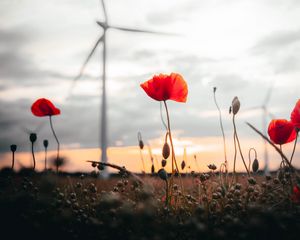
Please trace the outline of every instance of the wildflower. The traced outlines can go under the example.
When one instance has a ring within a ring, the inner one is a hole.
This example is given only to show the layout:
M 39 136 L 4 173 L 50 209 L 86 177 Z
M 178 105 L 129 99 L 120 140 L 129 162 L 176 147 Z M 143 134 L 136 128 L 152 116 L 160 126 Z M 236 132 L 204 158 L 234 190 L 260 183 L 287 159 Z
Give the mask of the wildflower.
M 32 113 L 36 116 L 41 117 L 48 116 L 59 115 L 60 113 L 60 109 L 56 108 L 53 104 L 52 102 L 47 99 L 43 98 L 36 100 L 33 104 L 31 108 Z
M 296 136 L 296 131 L 295 131 L 293 123 L 287 120 L 283 119 L 274 119 L 269 123 L 268 132 L 270 139 L 276 144 L 280 144 L 280 145 L 288 143 L 294 140 L 295 140 Z
M 42 117 L 49 116 L 50 124 L 51 129 L 54 137 L 56 139 L 57 145 L 57 162 L 59 159 L 59 154 L 60 144 L 55 132 L 53 128 L 52 120 L 52 116 L 61 114 L 60 113 L 60 109 L 56 108 L 53 103 L 49 100 L 44 98 L 40 98 L 33 103 L 31 107 L 31 110 L 34 115 L 38 117 Z M 57 167 L 57 171 L 58 173 L 58 169 Z
M 293 192 L 291 198 L 294 203 L 300 203 L 300 187 L 297 185 L 296 184 L 293 188 Z
M 173 100 L 179 102 L 186 102 L 187 98 L 188 90 L 187 85 L 183 78 L 180 74 L 174 73 L 169 74 L 171 75 L 162 74 L 156 75 L 152 78 L 149 80 L 145 82 L 140 85 L 144 90 L 147 94 L 147 95 L 156 100 L 159 101 Z

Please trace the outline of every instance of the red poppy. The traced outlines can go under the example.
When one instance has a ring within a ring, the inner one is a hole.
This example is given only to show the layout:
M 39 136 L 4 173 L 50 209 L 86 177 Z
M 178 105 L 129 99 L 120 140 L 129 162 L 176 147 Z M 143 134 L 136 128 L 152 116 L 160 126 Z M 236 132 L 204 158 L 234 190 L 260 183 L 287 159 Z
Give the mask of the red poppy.
M 296 136 L 296 132 L 294 126 L 290 121 L 283 119 L 275 119 L 271 121 L 268 128 L 268 133 L 270 137 L 271 140 L 276 144 L 284 144 L 292 141 L 295 140 Z
M 291 114 L 291 121 L 297 129 L 300 129 L 300 99 L 299 99 L 296 104 Z
M 300 203 L 300 189 L 298 185 L 295 185 L 293 188 L 293 192 L 291 196 L 292 201 L 296 203 Z
M 31 109 L 32 113 L 36 116 L 41 117 L 48 116 L 59 115 L 60 113 L 60 109 L 56 108 L 52 102 L 47 99 L 43 98 L 41 98 L 37 100 L 32 104 Z
M 156 100 L 159 101 L 173 100 L 179 102 L 186 102 L 187 99 L 188 89 L 187 85 L 185 81 L 181 75 L 176 73 L 171 73 L 170 75 L 162 74 L 157 75 L 153 76 L 153 78 L 145 82 L 140 85 L 144 90 L 147 94 L 147 95 Z

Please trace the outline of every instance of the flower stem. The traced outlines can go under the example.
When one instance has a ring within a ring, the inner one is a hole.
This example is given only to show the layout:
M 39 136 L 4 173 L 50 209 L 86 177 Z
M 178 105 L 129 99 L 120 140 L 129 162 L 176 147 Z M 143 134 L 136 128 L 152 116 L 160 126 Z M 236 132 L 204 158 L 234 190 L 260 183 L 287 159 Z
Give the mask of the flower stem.
M 47 148 L 45 148 L 45 169 L 43 170 L 47 171 Z
M 31 148 L 33 160 L 33 170 L 35 170 L 36 163 L 35 159 L 34 148 L 34 143 L 32 142 Z
M 236 138 L 236 129 L 234 129 L 234 158 L 233 173 L 233 180 L 237 181 L 236 180 L 236 161 L 237 153 Z M 234 115 L 233 118 L 234 120 Z
M 222 134 L 223 140 L 224 151 L 225 165 L 225 170 L 227 175 L 228 169 L 227 170 L 228 165 L 227 159 L 226 148 L 226 140 L 223 126 L 222 119 L 221 111 L 217 102 L 216 97 L 215 90 L 214 93 L 214 101 L 219 113 L 219 121 Z
M 166 109 L 167 121 L 167 125 L 169 138 L 171 146 L 172 152 L 172 177 L 175 171 L 174 166 L 174 161 L 176 161 L 175 158 L 174 148 L 172 138 L 171 131 L 170 120 L 167 106 L 166 101 L 164 101 L 165 111 Z
M 238 145 L 238 147 L 240 154 L 241 157 L 246 170 L 248 175 L 249 178 L 250 176 L 250 174 L 245 161 L 243 156 L 241 148 L 239 139 L 237 133 L 235 121 L 235 115 L 233 115 L 233 122 L 235 135 Z
M 299 131 L 296 132 L 296 137 L 294 143 L 293 151 L 290 159 L 290 163 L 292 163 L 293 158 L 295 151 L 297 143 L 298 135 Z
M 179 175 L 181 183 L 182 193 L 183 191 L 183 184 L 181 180 L 181 177 L 178 166 L 176 161 L 175 152 L 172 139 L 171 130 L 170 120 L 169 116 L 168 109 L 166 102 L 167 101 L 164 101 L 164 105 L 166 110 L 167 120 L 168 131 L 169 139 L 171 144 L 172 154 L 172 177 L 170 182 L 171 190 L 172 192 L 173 178 L 173 177 L 175 173 L 175 166 Z
M 14 150 L 12 153 L 12 165 L 11 169 L 13 170 L 14 169 L 15 155 Z
M 163 118 L 162 109 L 162 104 L 160 101 L 160 114 L 161 120 L 166 130 L 168 131 L 168 128 Z
M 144 174 L 145 174 L 145 170 L 146 172 L 145 167 L 144 159 L 143 156 L 141 148 L 140 150 L 140 156 L 142 164 L 143 170 L 142 169 L 143 173 Z
M 59 141 L 54 130 L 52 122 L 52 116 L 49 117 L 50 121 L 50 126 L 53 134 L 56 140 L 57 144 L 57 160 L 58 162 L 59 158 L 60 145 Z M 58 171 L 58 165 L 57 167 L 57 173 Z

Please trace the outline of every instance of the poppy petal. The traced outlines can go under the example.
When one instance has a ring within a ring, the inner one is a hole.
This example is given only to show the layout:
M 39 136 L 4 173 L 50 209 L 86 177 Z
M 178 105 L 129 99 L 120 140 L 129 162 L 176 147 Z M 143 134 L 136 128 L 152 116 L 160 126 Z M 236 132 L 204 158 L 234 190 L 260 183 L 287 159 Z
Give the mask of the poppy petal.
M 49 100 L 44 98 L 41 98 L 37 100 L 32 104 L 31 109 L 32 113 L 36 116 L 41 117 L 48 116 L 59 115 L 60 113 L 60 109 L 56 108 L 53 103 Z
M 269 135 L 271 140 L 276 144 L 285 144 L 295 140 L 296 136 L 296 132 L 294 126 L 292 122 L 284 119 L 275 119 L 271 121 L 268 128 L 268 133 Z
M 179 102 L 186 102 L 187 98 L 188 90 L 187 85 L 183 78 L 180 74 L 174 73 L 169 74 L 171 75 L 161 74 L 153 76 L 150 80 L 149 80 L 145 82 L 140 85 L 144 90 L 148 96 L 158 101 L 160 101 L 173 100 Z
M 300 129 L 300 99 L 299 99 L 296 104 L 291 114 L 291 121 L 294 125 L 296 127 L 299 129 Z

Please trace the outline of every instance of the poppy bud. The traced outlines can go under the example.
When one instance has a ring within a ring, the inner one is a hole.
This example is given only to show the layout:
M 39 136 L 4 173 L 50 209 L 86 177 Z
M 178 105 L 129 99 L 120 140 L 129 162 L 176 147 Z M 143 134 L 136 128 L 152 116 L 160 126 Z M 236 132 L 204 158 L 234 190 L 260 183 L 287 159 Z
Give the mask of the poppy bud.
M 235 116 L 238 112 L 240 108 L 240 102 L 238 98 L 239 97 L 234 97 L 234 98 L 232 102 L 232 111 Z
M 248 180 L 249 184 L 254 185 L 256 184 L 256 180 L 252 177 L 248 178 Z
M 162 168 L 162 170 L 161 168 L 158 172 L 158 175 L 161 179 L 166 181 L 168 178 L 167 172 Z
M 162 167 L 165 167 L 167 163 L 168 162 L 164 159 L 162 159 L 161 163 Z
M 184 159 L 181 163 L 181 168 L 183 171 L 186 165 Z
M 48 146 L 48 140 L 44 140 L 43 143 L 44 147 L 47 148 Z
M 144 144 L 142 140 L 139 140 L 139 146 L 141 150 L 144 148 Z
M 213 87 L 213 92 L 215 93 L 217 89 L 217 87 Z
M 215 164 L 209 164 L 208 167 L 209 169 L 214 171 L 214 170 L 218 169 L 217 168 Z
M 138 132 L 137 136 L 139 144 L 139 146 L 141 150 L 144 148 L 144 144 L 142 138 L 141 132 Z
M 93 162 L 92 161 L 92 166 L 93 168 L 97 167 L 97 163 Z
M 259 168 L 259 163 L 257 159 L 254 159 L 253 163 L 252 164 L 252 168 L 253 172 L 257 172 Z
M 162 157 L 163 155 L 164 159 L 167 159 L 169 157 L 170 153 L 170 148 L 167 142 L 165 142 L 162 150 Z
M 98 164 L 97 168 L 99 168 L 97 169 L 101 171 L 105 169 L 104 165 L 100 164 Z
M 14 152 L 17 150 L 17 145 L 14 144 L 10 146 L 11 151 Z
M 154 174 L 155 173 L 155 169 L 153 164 L 152 163 L 151 169 L 151 173 Z
M 37 135 L 35 133 L 31 133 L 30 136 L 30 140 L 33 144 L 37 139 Z

